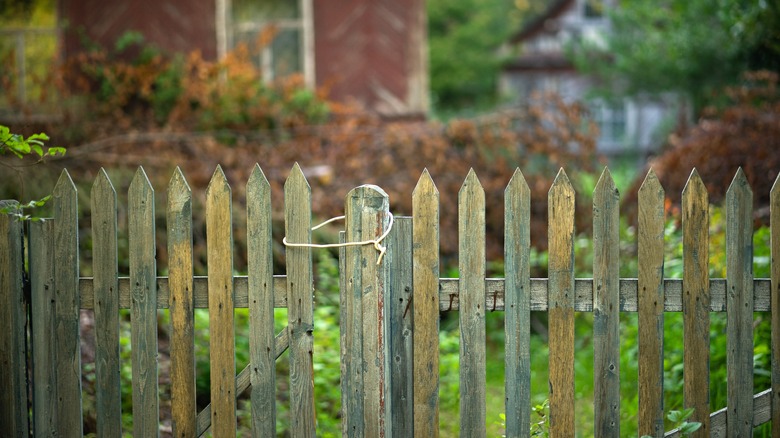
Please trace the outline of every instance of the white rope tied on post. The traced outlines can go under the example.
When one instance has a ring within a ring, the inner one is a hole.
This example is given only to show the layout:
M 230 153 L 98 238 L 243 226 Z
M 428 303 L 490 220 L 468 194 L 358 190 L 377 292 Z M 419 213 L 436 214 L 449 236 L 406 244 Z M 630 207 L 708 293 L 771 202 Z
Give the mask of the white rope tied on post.
M 387 249 L 386 246 L 381 245 L 381 243 L 389 234 L 392 229 L 394 222 L 394 217 L 392 213 L 388 212 L 389 216 L 389 222 L 387 230 L 379 237 L 375 239 L 352 242 L 325 244 L 301 243 L 294 243 L 288 242 L 285 235 L 282 241 L 285 246 L 292 247 L 325 248 L 335 248 L 351 246 L 373 245 L 375 249 L 380 253 L 376 264 L 380 265 Z M 328 224 L 336 221 L 345 219 L 345 216 L 338 216 L 327 220 L 310 229 L 314 231 Z

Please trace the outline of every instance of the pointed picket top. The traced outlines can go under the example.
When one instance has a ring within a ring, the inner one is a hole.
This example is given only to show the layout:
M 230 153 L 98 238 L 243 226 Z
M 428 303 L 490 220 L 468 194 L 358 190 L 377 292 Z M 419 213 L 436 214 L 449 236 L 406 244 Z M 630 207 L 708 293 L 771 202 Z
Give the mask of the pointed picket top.
M 605 167 L 594 189 L 593 196 L 594 202 L 599 199 L 602 199 L 602 197 L 607 197 L 612 196 L 619 199 L 619 192 L 616 187 L 608 167 Z
M 288 189 L 288 185 L 295 187 L 304 187 L 306 191 L 310 192 L 311 189 L 307 180 L 301 168 L 297 162 L 293 166 L 287 179 L 285 183 L 285 191 L 289 190 Z
M 779 173 L 770 191 L 770 198 L 774 200 L 776 196 L 780 196 L 780 173 Z
M 651 168 L 647 173 L 645 178 L 638 192 L 639 199 L 659 199 L 664 200 L 665 192 L 654 170 Z
M 182 171 L 179 166 L 177 166 L 169 182 L 168 190 L 170 191 L 174 190 L 179 191 L 190 192 L 191 194 L 191 189 Z
M 255 164 L 248 180 L 247 184 L 248 188 L 250 186 L 254 187 L 255 186 L 270 186 L 269 182 L 266 177 L 259 164 L 255 163 Z
M 206 195 L 207 197 L 211 196 L 215 196 L 217 194 L 213 194 L 213 190 L 218 190 L 221 192 L 230 192 L 231 190 L 226 177 L 220 165 L 217 166 L 208 185 Z
M 97 176 L 94 181 L 92 189 L 94 194 L 90 195 L 94 198 L 99 194 L 105 197 L 107 192 L 109 196 L 116 196 L 116 192 L 104 168 L 101 167 Z
M 752 190 L 744 172 L 740 165 L 728 189 L 726 195 L 726 199 L 728 203 L 730 198 L 734 196 L 739 196 L 752 195 Z
M 144 170 L 142 166 L 139 166 L 133 178 L 129 187 L 128 192 L 130 193 L 142 191 L 144 188 L 148 188 L 152 192 L 154 191 L 153 187 Z
M 68 172 L 67 169 L 63 169 L 59 178 L 56 184 L 52 193 L 52 197 L 56 199 L 57 198 L 67 195 L 69 193 L 76 193 L 77 189 Z
M 169 211 L 182 211 L 187 205 L 191 205 L 191 189 L 179 166 L 177 166 L 169 182 L 168 189 L 168 205 Z
M 561 167 L 554 180 L 548 193 L 548 196 L 551 196 L 555 193 L 559 193 L 559 192 L 568 194 L 569 193 L 574 194 L 574 189 L 563 167 Z
M 682 194 L 685 199 L 686 194 L 695 192 L 697 193 L 706 192 L 707 190 L 696 168 L 694 168 L 691 173 L 683 189 Z
M 524 176 L 520 169 L 516 168 L 510 180 L 505 189 L 505 197 L 510 194 L 515 194 L 521 196 L 530 196 L 530 189 Z
M 430 193 L 438 197 L 438 190 L 427 168 L 425 168 L 422 173 L 413 191 L 413 198 L 418 193 Z
M 478 196 L 481 192 L 484 198 L 484 190 L 473 168 L 471 168 L 461 187 L 459 191 L 459 199 L 464 196 Z

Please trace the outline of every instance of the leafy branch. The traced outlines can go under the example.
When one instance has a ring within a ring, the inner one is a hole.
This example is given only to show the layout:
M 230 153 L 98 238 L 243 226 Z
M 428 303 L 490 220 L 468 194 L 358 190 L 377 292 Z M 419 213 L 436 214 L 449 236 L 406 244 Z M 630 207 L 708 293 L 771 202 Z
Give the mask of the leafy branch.
M 35 134 L 25 137 L 19 134 L 15 134 L 11 132 L 9 127 L 0 124 L 0 155 L 12 154 L 21 159 L 31 155 L 39 157 L 37 163 L 41 162 L 47 157 L 61 156 L 65 154 L 66 149 L 62 147 L 44 147 L 44 141 L 49 141 L 49 136 L 44 133 Z M 16 200 L 0 200 L 0 214 L 7 214 L 15 217 L 19 220 L 40 220 L 40 218 L 24 213 L 27 210 L 43 206 L 52 197 L 49 195 L 37 200 L 32 200 L 26 203 L 22 203 Z

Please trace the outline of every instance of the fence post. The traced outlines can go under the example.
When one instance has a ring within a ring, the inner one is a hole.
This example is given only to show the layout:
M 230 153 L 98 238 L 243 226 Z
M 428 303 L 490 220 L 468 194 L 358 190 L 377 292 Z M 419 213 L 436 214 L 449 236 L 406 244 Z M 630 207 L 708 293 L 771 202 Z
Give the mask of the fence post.
M 389 263 L 386 259 L 378 263 L 380 254 L 372 244 L 346 247 L 346 295 L 348 311 L 342 330 L 346 330 L 346 345 L 342 345 L 342 353 L 347 360 L 342 391 L 347 394 L 345 407 L 362 406 L 362 431 L 358 426 L 360 422 L 351 411 L 347 414 L 348 418 L 344 431 L 346 436 L 390 436 L 392 432 L 392 422 L 387 414 L 390 410 L 390 397 L 384 397 L 389 393 L 388 338 L 385 320 L 385 292 L 389 285 Z M 389 227 L 389 202 L 387 194 L 378 186 L 364 185 L 354 189 L 347 194 L 345 210 L 346 218 L 346 243 L 378 239 Z M 363 370 L 362 374 L 354 371 L 356 366 Z
M 10 215 L 0 213 L 0 277 L 0 348 L 0 365 L 3 369 L 0 373 L 0 424 L 4 424 L 3 431 L 11 436 L 27 436 L 29 427 L 27 404 L 28 400 L 27 391 L 25 348 L 25 321 L 26 311 L 24 303 L 23 276 L 22 222 Z

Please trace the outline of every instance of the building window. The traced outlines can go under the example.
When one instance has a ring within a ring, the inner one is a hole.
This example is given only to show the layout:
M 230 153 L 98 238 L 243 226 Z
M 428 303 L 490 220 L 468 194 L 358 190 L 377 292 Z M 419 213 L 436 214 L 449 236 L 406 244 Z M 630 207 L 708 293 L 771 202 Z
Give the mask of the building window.
M 313 26 L 311 0 L 230 0 L 230 46 L 235 47 L 240 44 L 246 44 L 257 66 L 261 68 L 264 76 L 269 81 L 277 78 L 296 73 L 302 74 L 307 84 L 314 86 L 313 35 Z
M 599 144 L 611 148 L 618 146 L 622 146 L 626 139 L 626 110 L 623 102 L 612 103 L 602 102 L 598 102 L 591 105 L 591 110 L 595 121 L 599 129 Z
M 598 0 L 584 0 L 584 9 L 583 14 L 586 19 L 598 19 L 603 17 L 604 13 L 604 6 L 602 1 Z

